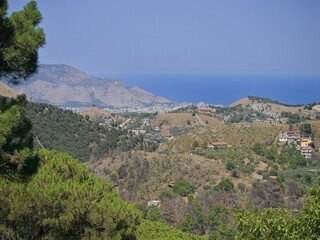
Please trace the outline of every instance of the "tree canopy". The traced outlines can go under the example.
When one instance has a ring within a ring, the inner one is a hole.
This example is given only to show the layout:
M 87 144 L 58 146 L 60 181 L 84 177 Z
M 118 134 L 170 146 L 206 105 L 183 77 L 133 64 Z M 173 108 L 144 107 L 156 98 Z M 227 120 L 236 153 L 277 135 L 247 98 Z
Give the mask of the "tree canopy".
M 317 182 L 310 190 L 305 200 L 303 208 L 294 216 L 292 214 L 289 210 L 277 208 L 266 208 L 260 212 L 247 210 L 239 212 L 236 216 L 237 230 L 236 239 L 320 239 L 320 187 Z
M 41 13 L 37 10 L 37 3 L 34 1 L 30 1 L 21 11 L 13 12 L 11 16 L 7 16 L 8 5 L 7 0 L 0 0 L 0 79 L 3 78 L 13 83 L 19 83 L 21 79 L 24 79 L 36 72 L 38 63 L 38 49 L 45 44 L 45 35 L 43 29 L 38 26 L 42 19 Z

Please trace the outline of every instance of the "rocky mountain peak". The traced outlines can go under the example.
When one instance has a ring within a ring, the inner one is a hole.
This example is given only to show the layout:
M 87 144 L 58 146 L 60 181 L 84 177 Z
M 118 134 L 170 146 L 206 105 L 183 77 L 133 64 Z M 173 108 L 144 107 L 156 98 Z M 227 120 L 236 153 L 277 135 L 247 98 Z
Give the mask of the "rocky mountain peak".
M 109 78 L 103 79 L 96 78 L 71 66 L 60 64 L 52 64 L 48 65 L 40 65 L 37 74 L 33 75 L 28 81 L 23 82 L 19 85 L 14 87 L 18 92 L 26 94 L 33 101 L 49 103 L 55 105 L 67 107 L 85 107 L 95 105 L 101 108 L 106 107 L 143 107 L 147 105 L 168 103 L 172 103 L 170 100 L 160 97 L 154 95 L 137 87 L 128 87 L 120 80 L 113 79 Z

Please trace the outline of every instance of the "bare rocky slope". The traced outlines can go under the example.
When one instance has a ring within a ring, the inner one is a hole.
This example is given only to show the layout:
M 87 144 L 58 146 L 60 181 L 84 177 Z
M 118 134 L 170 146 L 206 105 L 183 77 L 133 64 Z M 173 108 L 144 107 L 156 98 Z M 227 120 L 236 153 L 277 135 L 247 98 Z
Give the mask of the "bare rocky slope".
M 40 65 L 37 73 L 28 80 L 17 86 L 12 86 L 19 92 L 25 94 L 34 101 L 48 103 L 59 106 L 70 107 L 85 107 L 95 105 L 99 107 L 143 107 L 147 105 L 164 104 L 172 102 L 170 100 L 156 96 L 137 87 L 129 87 L 124 85 L 122 81 L 111 79 L 99 79 L 91 76 L 71 66 L 59 64 L 55 64 L 51 65 Z

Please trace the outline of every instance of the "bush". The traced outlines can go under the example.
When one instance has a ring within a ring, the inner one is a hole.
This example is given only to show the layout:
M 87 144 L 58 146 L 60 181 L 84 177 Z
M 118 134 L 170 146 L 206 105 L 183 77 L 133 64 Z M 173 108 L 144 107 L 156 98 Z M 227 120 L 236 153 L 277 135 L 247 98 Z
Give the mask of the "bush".
M 222 178 L 219 184 L 214 187 L 213 189 L 216 191 L 230 191 L 234 188 L 234 184 L 232 182 L 229 178 Z
M 226 169 L 229 171 L 231 171 L 235 169 L 236 167 L 234 163 L 232 162 L 234 161 L 228 160 L 226 164 Z
M 184 180 L 177 180 L 173 188 L 173 192 L 181 196 L 188 196 L 190 194 L 194 193 L 195 189 L 195 186 L 192 185 L 188 182 Z
M 239 174 L 237 170 L 235 169 L 234 168 L 231 172 L 231 176 L 235 178 L 239 178 Z
M 143 220 L 138 229 L 137 234 L 137 240 L 173 240 L 205 240 L 205 239 L 199 236 L 188 233 L 183 232 L 172 227 L 164 223 L 158 222 L 154 222 L 146 220 Z

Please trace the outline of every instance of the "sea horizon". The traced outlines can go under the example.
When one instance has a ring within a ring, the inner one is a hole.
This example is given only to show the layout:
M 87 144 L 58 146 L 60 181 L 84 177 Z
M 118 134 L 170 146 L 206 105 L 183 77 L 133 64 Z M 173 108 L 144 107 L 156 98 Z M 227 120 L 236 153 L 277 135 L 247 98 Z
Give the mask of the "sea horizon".
M 227 106 L 240 99 L 250 96 L 255 96 L 272 99 L 282 103 L 295 105 L 300 104 L 305 104 L 315 102 L 320 102 L 320 75 L 238 75 L 234 74 L 226 75 L 200 74 L 151 74 L 113 74 L 108 76 L 112 78 L 122 80 L 126 86 L 135 86 L 152 93 L 157 96 L 164 97 L 176 102 L 183 102 L 194 103 L 203 102 L 208 104 L 221 105 Z

